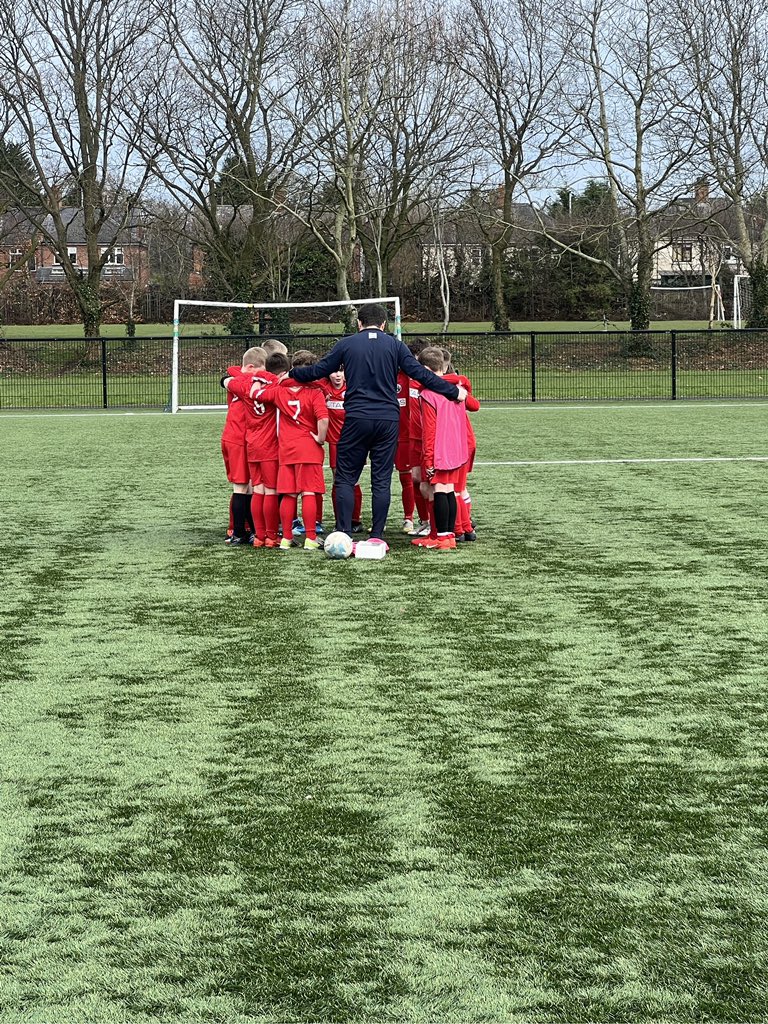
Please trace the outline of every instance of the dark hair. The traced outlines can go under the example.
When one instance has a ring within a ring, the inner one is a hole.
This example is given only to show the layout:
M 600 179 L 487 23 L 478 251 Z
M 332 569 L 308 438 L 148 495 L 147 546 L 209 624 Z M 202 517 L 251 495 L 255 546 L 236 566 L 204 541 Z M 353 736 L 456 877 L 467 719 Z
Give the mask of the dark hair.
M 290 363 L 287 355 L 281 352 L 275 352 L 268 356 L 265 366 L 266 370 L 274 374 L 284 373 L 290 369 Z
M 425 346 L 424 342 L 420 340 L 414 341 L 408 344 L 408 348 L 412 355 L 418 356 Z
M 363 327 L 378 326 L 383 323 L 386 325 L 388 318 L 387 311 L 383 306 L 376 304 L 369 304 L 360 307 L 358 310 L 358 319 Z
M 437 373 L 442 373 L 444 366 L 444 359 L 440 348 L 430 346 L 422 349 L 418 356 L 418 360 L 426 367 Z
M 291 361 L 292 368 L 293 367 L 311 366 L 318 362 L 318 357 L 312 352 L 308 350 L 297 350 L 293 355 Z

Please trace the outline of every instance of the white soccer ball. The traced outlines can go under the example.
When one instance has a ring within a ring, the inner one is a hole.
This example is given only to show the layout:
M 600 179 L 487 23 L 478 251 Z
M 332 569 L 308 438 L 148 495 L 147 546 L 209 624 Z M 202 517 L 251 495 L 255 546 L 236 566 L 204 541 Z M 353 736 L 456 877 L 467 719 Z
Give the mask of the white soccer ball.
M 334 531 L 325 538 L 324 550 L 327 557 L 333 559 L 344 559 L 351 556 L 353 549 L 353 543 L 350 537 L 346 533 L 339 531 Z

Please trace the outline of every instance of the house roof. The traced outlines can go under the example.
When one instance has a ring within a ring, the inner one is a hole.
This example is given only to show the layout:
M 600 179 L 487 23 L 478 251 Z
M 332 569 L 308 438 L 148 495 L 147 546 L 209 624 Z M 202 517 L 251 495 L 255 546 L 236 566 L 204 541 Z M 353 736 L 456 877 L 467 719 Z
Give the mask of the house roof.
M 4 245 L 27 242 L 39 231 L 52 237 L 56 235 L 53 218 L 41 209 L 29 207 L 10 211 L 0 215 L 0 243 Z M 143 226 L 134 219 L 120 229 L 120 214 L 116 212 L 108 217 L 98 234 L 98 243 L 105 245 L 112 244 L 115 239 L 118 245 L 143 245 Z M 62 219 L 66 229 L 67 243 L 71 245 L 86 245 L 86 240 L 82 208 L 66 207 L 61 210 Z

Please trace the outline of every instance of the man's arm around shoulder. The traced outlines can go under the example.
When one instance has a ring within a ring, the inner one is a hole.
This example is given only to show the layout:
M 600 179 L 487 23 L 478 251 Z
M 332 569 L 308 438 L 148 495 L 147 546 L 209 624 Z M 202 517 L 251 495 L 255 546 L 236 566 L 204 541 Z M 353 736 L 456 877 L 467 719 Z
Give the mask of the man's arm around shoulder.
M 325 377 L 339 369 L 343 362 L 344 357 L 342 340 L 335 345 L 333 349 L 315 364 L 311 366 L 295 367 L 288 372 L 288 377 L 300 383 L 309 383 Z
M 458 401 L 463 400 L 466 396 L 466 390 L 454 384 L 449 383 L 416 360 L 410 353 L 405 345 L 401 341 L 398 348 L 398 365 L 409 377 L 418 381 L 423 387 L 436 392 L 451 400 Z

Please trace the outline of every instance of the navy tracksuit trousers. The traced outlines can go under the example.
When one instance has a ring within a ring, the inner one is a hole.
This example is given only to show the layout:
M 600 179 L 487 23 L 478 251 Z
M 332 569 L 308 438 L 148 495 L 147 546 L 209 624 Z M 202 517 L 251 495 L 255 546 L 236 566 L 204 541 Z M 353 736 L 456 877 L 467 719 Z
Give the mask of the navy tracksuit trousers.
M 391 480 L 399 433 L 399 419 L 373 419 L 346 414 L 337 449 L 337 460 L 335 481 L 337 512 L 337 528 L 350 535 L 354 500 L 354 488 L 369 457 L 371 465 L 372 523 L 371 537 L 383 538 L 391 497 Z

